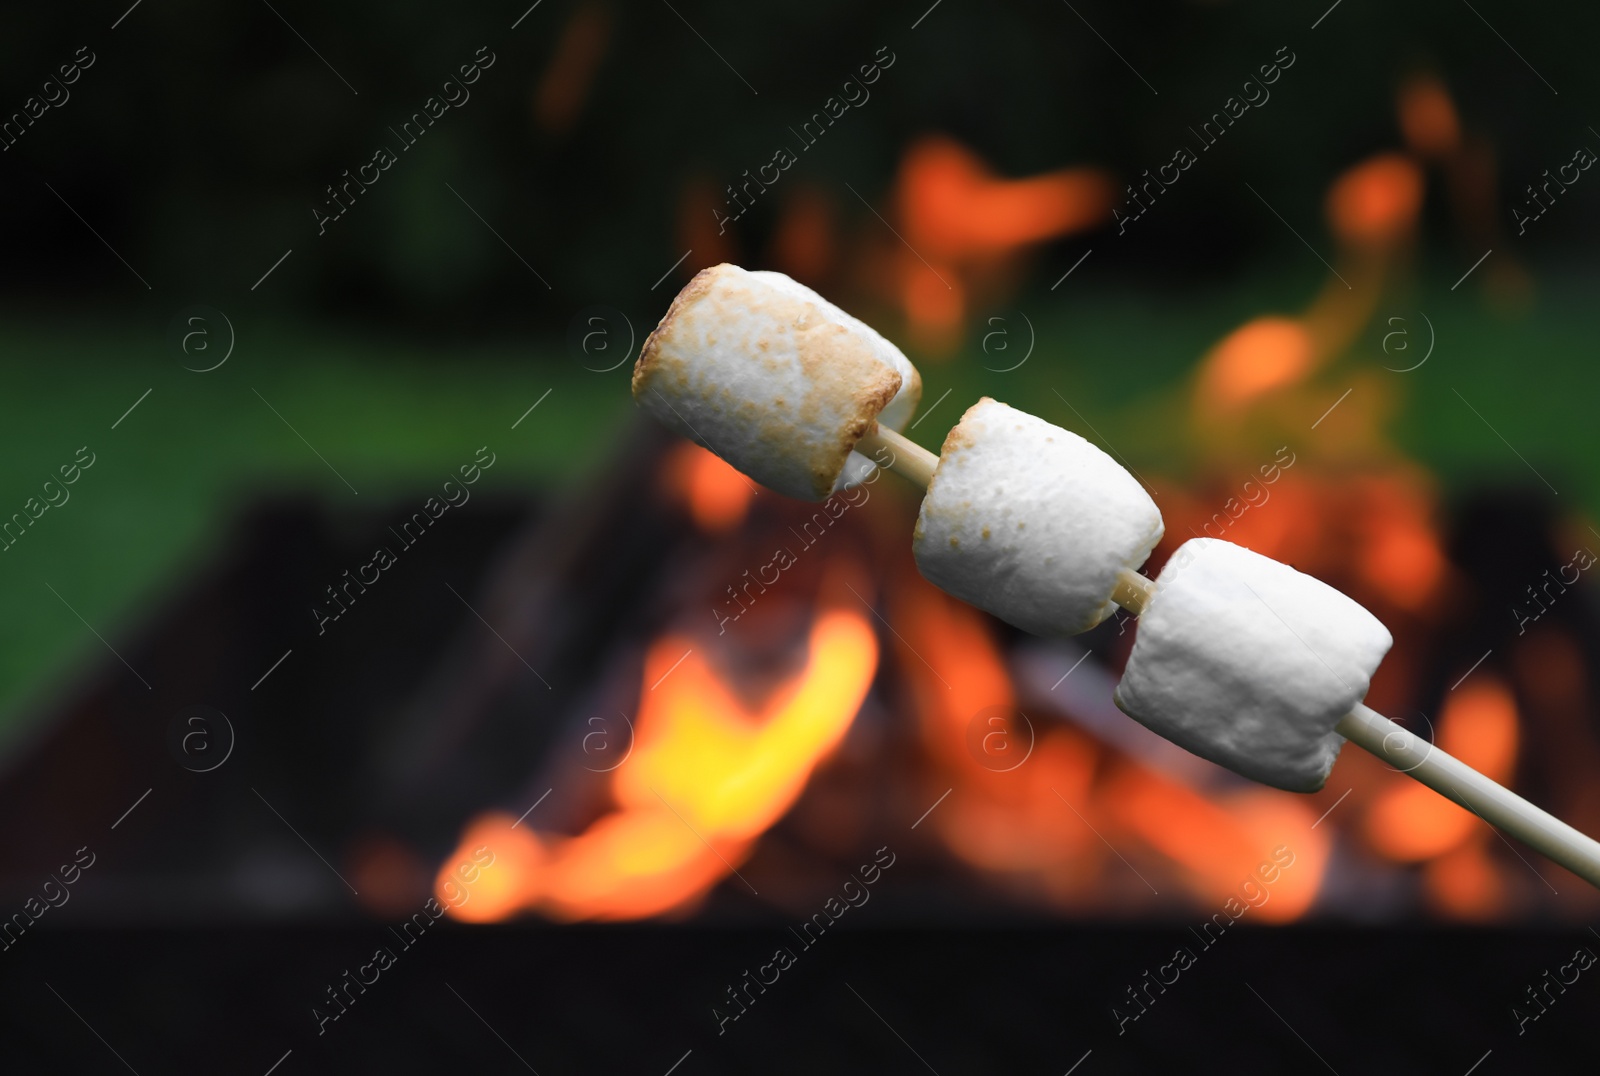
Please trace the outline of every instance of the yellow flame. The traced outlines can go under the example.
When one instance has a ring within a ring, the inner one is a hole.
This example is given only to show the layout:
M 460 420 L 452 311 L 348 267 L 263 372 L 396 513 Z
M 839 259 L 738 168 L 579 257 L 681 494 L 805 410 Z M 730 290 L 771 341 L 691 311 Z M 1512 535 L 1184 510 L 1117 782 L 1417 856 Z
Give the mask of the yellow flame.
M 575 836 L 539 835 L 509 826 L 505 815 L 483 815 L 464 831 L 463 850 L 487 844 L 497 856 L 468 901 L 451 913 L 472 921 L 498 920 L 524 910 L 537 910 L 558 919 L 634 919 L 663 913 L 697 901 L 747 856 L 756 838 L 780 818 L 799 797 L 812 771 L 844 738 L 872 682 L 878 659 L 877 639 L 865 614 L 845 607 L 823 607 L 813 620 L 805 665 L 753 711 L 737 698 L 701 651 L 685 638 L 668 635 L 652 644 L 646 657 L 633 757 L 611 776 L 611 790 L 617 807 Z M 442 904 L 450 874 L 442 869 L 435 883 Z

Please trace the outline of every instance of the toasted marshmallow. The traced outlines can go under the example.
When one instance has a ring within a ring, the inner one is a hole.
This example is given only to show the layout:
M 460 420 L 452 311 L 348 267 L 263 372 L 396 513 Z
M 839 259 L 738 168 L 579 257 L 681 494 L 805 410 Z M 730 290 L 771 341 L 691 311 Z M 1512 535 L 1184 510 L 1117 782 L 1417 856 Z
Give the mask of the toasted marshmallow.
M 870 327 L 783 274 L 722 264 L 701 271 L 685 286 L 643 346 L 632 376 L 634 398 L 673 431 L 707 448 L 761 484 L 790 496 L 816 502 L 871 475 L 875 465 L 853 449 L 860 437 L 878 423 L 898 431 L 911 416 L 920 398 L 921 377 L 900 351 Z
M 1225 541 L 1202 538 L 1183 543 L 1159 576 L 1153 597 L 1139 620 L 1135 644 L 1114 698 L 1122 711 L 1191 752 L 1259 782 L 1290 791 L 1309 792 L 1321 789 L 1345 740 L 1333 728 L 1366 694 L 1371 676 L 1392 644 L 1391 634 L 1368 610 L 1334 588 L 1277 561 Z
M 941 458 L 921 507 L 912 547 L 921 573 L 944 590 L 1028 632 L 1044 635 L 1073 634 L 1093 627 L 1113 611 L 1111 596 L 1121 569 L 1140 566 L 1164 533 L 1159 511 L 1141 485 L 1125 469 L 1081 436 L 986 397 L 968 410 L 944 442 Z

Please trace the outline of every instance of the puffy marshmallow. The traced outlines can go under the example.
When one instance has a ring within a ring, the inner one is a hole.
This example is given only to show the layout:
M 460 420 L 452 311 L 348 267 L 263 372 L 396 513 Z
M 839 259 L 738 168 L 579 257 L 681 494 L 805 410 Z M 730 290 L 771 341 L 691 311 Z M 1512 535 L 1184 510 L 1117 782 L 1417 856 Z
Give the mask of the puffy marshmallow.
M 1371 613 L 1339 591 L 1282 563 L 1225 541 L 1202 538 L 1183 543 L 1159 576 L 1153 597 L 1139 620 L 1135 644 L 1114 698 L 1121 709 L 1148 727 L 1194 753 L 1252 779 L 1289 791 L 1312 792 L 1322 787 L 1344 742 L 1333 727 L 1367 692 L 1371 676 L 1392 644 L 1391 634 Z
M 898 431 L 911 416 L 920 400 L 921 384 L 917 371 L 898 349 L 870 327 L 783 274 L 722 264 L 701 271 L 685 286 L 643 346 L 633 372 L 632 387 L 636 400 L 676 433 L 706 447 L 763 485 L 799 499 L 819 500 L 870 475 L 875 465 L 852 448 L 876 422 Z
M 971 407 L 945 439 L 940 460 L 923 502 L 914 534 L 913 551 L 922 574 L 942 589 L 1028 632 L 1045 635 L 1073 634 L 1093 627 L 1113 611 L 1111 597 L 1120 569 L 1140 566 L 1164 533 L 1160 513 L 1144 489 L 1124 468 L 1082 437 L 987 397 Z

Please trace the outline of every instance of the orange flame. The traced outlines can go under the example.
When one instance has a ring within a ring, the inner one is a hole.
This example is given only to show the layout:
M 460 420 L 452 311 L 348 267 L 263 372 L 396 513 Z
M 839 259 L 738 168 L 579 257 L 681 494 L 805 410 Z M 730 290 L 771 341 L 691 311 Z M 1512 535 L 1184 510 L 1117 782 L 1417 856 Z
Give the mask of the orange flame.
M 928 803 L 954 784 L 953 802 L 941 808 L 926 821 L 957 857 L 981 869 L 1000 872 L 1024 889 L 1042 890 L 1060 902 L 1085 898 L 1092 892 L 1104 848 L 1067 805 L 1086 803 L 1098 752 L 1093 743 L 1072 729 L 1025 722 L 1013 708 L 1015 693 L 991 623 L 981 612 L 956 601 L 908 571 L 898 582 L 894 592 L 900 663 L 910 682 L 924 742 L 940 768 L 924 789 Z M 994 727 L 983 721 L 986 713 L 1016 716 Z M 974 720 L 986 736 L 993 727 L 1000 739 L 969 736 Z
M 608 778 L 615 807 L 576 836 L 538 834 L 514 827 L 505 814 L 487 813 L 469 825 L 451 864 L 485 844 L 497 857 L 455 916 L 475 921 L 494 921 L 528 909 L 562 920 L 644 918 L 682 907 L 700 898 L 747 857 L 756 839 L 797 801 L 812 771 L 844 738 L 874 677 L 879 649 L 868 617 L 853 607 L 826 602 L 814 617 L 805 664 L 753 711 L 738 698 L 691 639 L 668 635 L 652 644 L 646 656 L 632 757 Z M 445 904 L 450 872 L 442 869 L 435 882 L 439 901 Z
M 590 2 L 581 5 L 570 17 L 560 36 L 552 62 L 539 84 L 534 96 L 533 109 L 537 125 L 548 133 L 559 135 L 566 132 L 577 119 L 588 97 L 595 75 L 608 47 L 611 29 L 611 13 L 607 5 Z
M 1385 152 L 1349 169 L 1335 181 L 1327 197 L 1327 212 L 1331 226 L 1341 240 L 1349 245 L 1385 247 L 1396 243 L 1410 232 L 1419 214 L 1423 189 L 1421 170 L 1408 156 Z
M 1300 381 L 1312 367 L 1315 359 L 1314 342 L 1302 322 L 1289 318 L 1268 316 L 1255 318 L 1236 329 L 1215 346 L 1202 361 L 1199 389 L 1201 407 L 1233 412 L 1264 393 Z
M 1271 392 L 1305 382 L 1317 369 L 1348 347 L 1372 317 L 1388 275 L 1418 219 L 1423 192 L 1421 170 L 1407 155 L 1385 152 L 1348 169 L 1331 184 L 1325 203 L 1330 226 L 1340 243 L 1342 271 L 1337 271 L 1311 306 L 1299 317 L 1268 316 L 1255 318 L 1234 330 L 1207 353 L 1201 363 L 1194 401 L 1196 415 L 1206 420 L 1231 419 L 1239 410 Z
M 1408 146 L 1418 155 L 1426 158 L 1441 159 L 1453 156 L 1461 145 L 1461 127 L 1454 103 L 1442 81 L 1433 74 L 1419 74 L 1408 79 L 1401 85 L 1398 96 L 1399 123 Z
M 785 201 L 771 241 L 770 258 L 773 267 L 803 282 L 816 287 L 833 268 L 837 259 L 836 214 L 833 200 L 819 188 L 804 184 L 797 186 Z
M 997 177 L 977 155 L 949 137 L 931 136 L 914 143 L 903 158 L 896 197 L 897 209 L 906 225 L 908 242 L 926 255 L 940 260 L 955 260 L 972 255 L 1008 253 L 1016 247 L 1039 242 L 1092 226 L 1108 218 L 1115 196 L 1110 179 L 1099 169 L 1069 168 L 1026 179 L 1008 180 Z
M 1467 842 L 1473 835 L 1487 832 L 1477 817 L 1424 786 L 1407 779 L 1384 792 L 1372 805 L 1366 820 L 1365 833 L 1374 850 L 1399 862 L 1416 862 L 1442 856 Z M 1439 717 L 1435 742 L 1442 749 L 1496 782 L 1508 783 L 1514 767 L 1519 739 L 1517 708 L 1508 687 L 1487 672 L 1480 672 L 1450 695 Z
M 912 339 L 931 352 L 949 352 L 956 340 L 975 293 L 996 286 L 1024 247 L 1090 228 L 1108 219 L 1117 194 L 1109 175 L 1097 168 L 1066 168 L 1023 179 L 1000 179 L 976 154 L 949 137 L 929 135 L 913 144 L 904 154 L 891 202 L 910 248 L 894 250 L 890 275 L 897 281 L 895 297 L 906 313 Z
M 928 820 L 956 856 L 979 868 L 1004 873 L 1014 884 L 1064 905 L 1091 896 L 1097 887 L 1114 878 L 1117 891 L 1139 897 L 1146 886 L 1119 856 L 1139 857 L 1130 836 L 1179 867 L 1192 890 L 1209 901 L 1235 891 L 1283 843 L 1294 852 L 1293 869 L 1271 872 L 1270 895 L 1253 914 L 1259 921 L 1289 921 L 1308 911 L 1320 887 L 1329 851 L 1328 838 L 1310 829 L 1316 814 L 1297 796 L 1262 789 L 1215 800 L 1131 761 L 1107 762 L 1098 746 L 1073 728 L 1029 720 L 1006 735 L 1037 738 L 1024 762 L 1019 746 L 1015 769 L 989 768 L 975 750 L 970 725 L 984 714 L 1013 707 L 1014 690 L 988 618 L 911 577 L 897 593 L 905 669 L 909 672 L 927 746 L 940 761 L 959 801 Z M 1118 848 L 1127 843 L 1130 851 L 1113 853 L 1102 839 L 1108 831 Z M 1111 776 L 1096 781 L 1096 768 L 1109 768 Z M 943 791 L 931 783 L 929 800 Z
M 736 233 L 717 224 L 724 203 L 712 179 L 701 173 L 686 180 L 679 194 L 676 224 L 676 246 L 695 253 L 695 257 L 686 259 L 670 274 L 681 280 L 687 280 L 700 268 L 725 262 L 741 263 Z
M 1449 570 L 1446 554 L 1431 519 L 1431 497 L 1402 475 L 1383 477 L 1374 476 L 1354 484 L 1350 518 L 1359 540 L 1353 567 L 1363 582 L 1398 606 L 1413 613 L 1422 613 L 1433 601 Z
M 681 497 L 697 527 L 706 534 L 722 534 L 739 526 L 745 518 L 755 491 L 749 480 L 718 456 L 690 442 L 684 442 L 676 447 L 663 466 L 664 478 L 668 490 Z
M 494 922 L 510 917 L 523 907 L 529 881 L 537 876 L 543 866 L 544 850 L 541 841 L 530 829 L 517 828 L 517 821 L 508 814 L 491 811 L 473 820 L 463 832 L 457 851 L 441 867 L 435 880 L 435 899 L 450 909 L 452 917 L 471 922 Z M 472 852 L 483 847 L 493 853 L 493 860 L 463 892 L 452 873 L 452 864 L 472 860 Z
M 1219 802 L 1139 765 L 1123 766 L 1101 795 L 1102 808 L 1110 818 L 1185 869 L 1197 894 L 1232 894 L 1255 872 L 1255 889 L 1266 889 L 1270 895 L 1251 914 L 1257 921 L 1288 922 L 1308 912 L 1321 886 L 1329 849 L 1328 839 L 1311 828 L 1316 816 L 1300 796 L 1256 788 Z M 1294 859 L 1290 869 L 1258 873 L 1274 848 L 1285 846 Z

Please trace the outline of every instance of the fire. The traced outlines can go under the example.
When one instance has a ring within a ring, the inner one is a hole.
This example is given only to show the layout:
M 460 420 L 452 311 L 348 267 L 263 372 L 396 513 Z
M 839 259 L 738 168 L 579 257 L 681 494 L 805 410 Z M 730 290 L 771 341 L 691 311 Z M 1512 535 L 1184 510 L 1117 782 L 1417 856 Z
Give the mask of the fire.
M 1430 903 L 1441 912 L 1458 919 L 1487 921 L 1503 910 L 1507 902 L 1507 886 L 1482 840 L 1464 844 L 1429 863 L 1426 869 L 1426 890 Z
M 1313 339 L 1302 323 L 1295 319 L 1268 316 L 1256 318 L 1235 330 L 1215 346 L 1202 362 L 1199 392 L 1203 406 L 1233 412 L 1266 392 L 1297 382 L 1311 369 L 1315 358 Z
M 1021 180 L 1000 179 L 972 152 L 949 137 L 931 136 L 911 145 L 902 162 L 895 206 L 906 226 L 908 242 L 928 256 L 948 262 L 976 255 L 995 255 L 1093 226 L 1109 217 L 1115 193 L 1108 177 L 1098 169 L 1069 168 Z
M 1419 214 L 1422 196 L 1422 172 L 1409 157 L 1398 153 L 1384 153 L 1352 167 L 1335 182 L 1327 197 L 1327 214 L 1336 235 L 1345 243 L 1357 246 L 1388 246 L 1397 242 L 1411 230 Z
M 1418 155 L 1426 158 L 1443 159 L 1451 157 L 1459 150 L 1461 142 L 1461 127 L 1454 103 L 1441 80 L 1432 74 L 1420 74 L 1407 79 L 1401 86 L 1398 97 L 1399 124 L 1408 146 Z
M 1302 797 L 1262 788 L 1232 795 L 1209 797 L 1132 762 L 1121 769 L 1102 791 L 1103 810 L 1122 830 L 1136 836 L 1180 866 L 1196 895 L 1228 894 L 1281 844 L 1294 852 L 1295 865 L 1272 885 L 1272 899 L 1252 914 L 1259 920 L 1287 923 L 1307 913 L 1320 888 L 1329 852 L 1328 838 L 1311 828 L 1317 818 Z
M 1427 860 L 1423 874 L 1428 901 L 1435 909 L 1455 919 L 1488 921 L 1505 910 L 1512 892 L 1490 854 L 1492 841 L 1488 827 L 1478 818 L 1437 795 L 1417 797 L 1418 785 L 1389 790 L 1374 805 L 1368 817 L 1368 839 L 1383 855 L 1404 862 Z M 1463 684 L 1441 715 L 1437 743 L 1496 782 L 1509 785 L 1514 771 L 1520 737 L 1517 709 L 1508 688 L 1499 680 L 1480 672 L 1480 681 Z M 1392 828 L 1401 817 L 1408 830 L 1402 834 Z
M 956 785 L 951 800 L 928 820 L 957 857 L 1065 906 L 1083 902 L 1102 883 L 1137 898 L 1147 886 L 1120 856 L 1171 864 L 1191 891 L 1209 901 L 1233 891 L 1280 844 L 1291 846 L 1297 862 L 1272 888 L 1272 899 L 1256 916 L 1262 920 L 1289 921 L 1306 913 L 1320 887 L 1329 849 L 1327 837 L 1310 829 L 1316 815 L 1299 796 L 1266 790 L 1210 797 L 1130 760 L 1107 754 L 1074 728 L 1030 720 L 1005 734 L 1018 739 L 1016 761 L 1007 756 L 991 767 L 969 733 L 973 721 L 1014 706 L 1015 692 L 989 622 L 983 615 L 910 576 L 896 591 L 897 622 L 903 637 L 902 663 L 910 675 L 927 746 L 941 765 L 941 776 L 928 784 L 930 801 L 945 781 Z M 1023 758 L 1031 727 L 1032 753 Z
M 1399 862 L 1417 862 L 1445 855 L 1475 836 L 1486 837 L 1487 829 L 1477 817 L 1424 786 L 1407 779 L 1388 789 L 1374 802 L 1367 816 L 1365 830 L 1369 843 L 1380 853 Z M 1508 687 L 1489 673 L 1481 671 L 1453 692 L 1439 715 L 1435 744 L 1496 782 L 1510 783 L 1517 754 L 1519 737 L 1517 709 Z
M 557 135 L 564 134 L 578 118 L 589 95 L 595 75 L 609 45 L 612 17 L 609 6 L 591 1 L 581 4 L 570 17 L 560 36 L 551 65 L 541 79 L 533 98 L 533 112 L 536 123 L 545 132 Z
M 968 728 L 985 713 L 1014 715 L 1014 690 L 989 619 L 907 571 L 896 583 L 891 610 L 899 637 L 899 663 L 909 680 L 924 742 L 938 768 L 923 788 L 928 803 L 954 784 L 957 791 L 924 824 L 936 831 L 957 857 L 981 869 L 1001 872 L 1026 889 L 1042 889 L 1063 901 L 1080 900 L 1090 892 L 1104 848 L 1066 805 L 1085 802 L 1099 752 L 1094 743 L 1070 729 L 1015 721 L 992 727 L 1002 737 L 974 750 Z M 1020 766 L 1007 754 L 1015 750 Z
M 1206 355 L 1197 378 L 1192 405 L 1215 471 L 1231 477 L 1210 492 L 1170 490 L 1162 505 L 1173 541 L 1203 533 L 1224 538 L 1296 566 L 1351 593 L 1394 627 L 1398 643 L 1374 682 L 1374 705 L 1413 698 L 1427 669 L 1415 659 L 1416 632 L 1440 618 L 1451 567 L 1434 517 L 1438 498 L 1427 475 L 1403 458 L 1381 431 L 1393 390 L 1365 378 L 1341 393 L 1315 384 L 1312 375 L 1335 358 L 1369 325 L 1414 230 L 1420 208 L 1421 172 L 1410 158 L 1388 153 L 1353 167 L 1334 183 L 1328 195 L 1329 226 L 1339 241 L 1338 272 L 1300 317 L 1258 317 L 1228 335 Z M 1477 819 L 1423 786 L 1357 757 L 1341 764 L 1355 786 L 1355 802 L 1343 808 L 1368 846 L 1391 862 L 1422 863 L 1422 890 L 1433 910 L 1457 918 L 1481 919 L 1503 911 L 1513 891 L 1491 854 L 1492 835 Z M 1509 780 L 1517 749 L 1517 713 L 1508 690 L 1481 671 L 1450 696 L 1438 723 L 1438 744 L 1497 781 Z M 1219 827 L 1205 852 L 1167 818 L 1215 815 L 1217 803 L 1182 807 L 1186 789 L 1145 788 L 1131 780 L 1113 804 L 1122 825 L 1200 877 L 1209 864 L 1235 855 Z M 1240 457 L 1274 422 L 1272 413 L 1292 411 L 1327 423 L 1313 445 L 1287 433 L 1280 435 L 1309 460 L 1277 481 L 1240 486 L 1241 468 L 1267 456 Z M 1313 869 L 1303 876 L 1286 871 L 1285 900 L 1266 906 L 1268 914 L 1296 915 L 1310 907 L 1317 886 L 1299 887 L 1324 869 L 1326 845 L 1311 848 Z M 1316 832 L 1322 842 L 1339 822 L 1331 821 Z
M 746 706 L 693 639 L 669 634 L 651 645 L 645 658 L 632 756 L 607 778 L 612 807 L 578 835 L 540 834 L 514 825 L 504 814 L 488 813 L 469 824 L 451 864 L 485 844 L 496 860 L 454 915 L 473 921 L 495 921 L 526 910 L 563 920 L 644 918 L 684 907 L 698 900 L 748 856 L 756 839 L 794 804 L 814 770 L 846 735 L 875 675 L 879 647 L 867 613 L 832 596 L 823 600 L 811 624 L 805 663 L 755 707 Z M 445 904 L 450 870 L 442 869 L 435 882 L 439 901 Z
M 713 535 L 725 533 L 739 526 L 746 517 L 755 489 L 751 482 L 733 467 L 714 454 L 690 442 L 682 442 L 669 456 L 663 466 L 663 476 L 666 488 L 681 498 L 694 522 L 702 532 Z
M 1496 302 L 1513 308 L 1526 306 L 1532 296 L 1533 280 L 1504 239 L 1502 200 L 1499 193 L 1497 154 L 1492 140 L 1467 129 L 1444 81 L 1432 72 L 1419 72 L 1402 81 L 1397 96 L 1397 119 L 1407 147 L 1418 159 L 1437 166 L 1449 196 L 1463 254 L 1493 248 L 1497 255 L 1475 278 L 1474 283 Z
M 1434 519 L 1437 494 L 1430 483 L 1413 469 L 1401 466 L 1353 474 L 1313 473 L 1309 454 L 1268 484 L 1257 480 L 1249 488 L 1268 497 L 1257 507 L 1246 506 L 1240 486 L 1186 494 L 1175 491 L 1165 512 L 1170 546 L 1191 536 L 1219 537 L 1294 565 L 1321 578 L 1336 579 L 1351 593 L 1422 616 L 1435 606 L 1451 569 Z
M 717 227 L 716 220 L 723 201 L 712 178 L 702 172 L 686 179 L 679 193 L 676 221 L 676 245 L 687 249 L 696 255 L 686 259 L 672 272 L 678 280 L 687 280 L 701 267 L 727 262 L 742 263 L 736 232 Z
M 754 714 L 744 707 L 705 660 L 694 652 L 647 697 L 640 713 L 634 759 L 617 773 L 616 794 L 624 808 L 659 810 L 664 799 L 697 830 L 740 839 L 754 838 L 776 821 L 800 793 L 814 765 L 835 747 L 848 729 L 872 679 L 877 659 L 877 638 L 864 611 L 836 607 L 819 613 L 810 635 L 810 650 L 805 667 Z M 654 646 L 646 666 L 646 680 L 664 675 L 682 653 L 682 639 L 666 639 Z
M 509 917 L 521 909 L 525 901 L 525 892 L 541 870 L 544 858 L 543 845 L 531 830 L 519 828 L 511 815 L 491 811 L 475 819 L 464 831 L 456 851 L 441 868 L 435 882 L 436 899 L 446 906 L 450 904 L 443 883 L 451 878 L 452 865 L 470 859 L 474 850 L 485 846 L 493 852 L 494 860 L 469 888 L 469 899 L 450 912 L 454 917 L 469 922 L 495 922 Z
M 1066 168 L 1023 179 L 1001 179 L 972 151 L 946 136 L 929 136 L 911 145 L 904 155 L 892 197 L 893 211 L 912 250 L 896 249 L 892 257 L 894 279 L 898 281 L 896 298 L 908 316 L 910 338 L 936 354 L 950 351 L 976 294 L 995 287 L 1024 247 L 1095 227 L 1110 217 L 1116 188 L 1107 174 L 1097 168 Z
M 973 761 L 962 746 L 966 720 L 986 707 L 1005 707 L 1014 704 L 1014 692 L 990 624 L 975 610 L 952 599 L 917 577 L 906 575 L 897 591 L 896 604 L 914 652 L 902 655 L 908 664 L 927 662 L 926 669 L 934 678 L 918 677 L 913 681 L 922 704 L 919 709 L 924 725 L 948 760 L 965 763 Z
M 804 283 L 816 286 L 832 271 L 837 260 L 836 212 L 833 200 L 822 189 L 806 184 L 798 184 L 784 202 L 771 242 L 770 259 L 773 267 Z
M 1384 152 L 1348 169 L 1331 184 L 1326 200 L 1328 223 L 1339 243 L 1340 267 L 1301 317 L 1265 316 L 1246 322 L 1213 347 L 1202 360 L 1195 392 L 1195 413 L 1203 422 L 1230 421 L 1239 410 L 1270 393 L 1306 382 L 1315 371 L 1348 348 L 1372 318 L 1390 276 L 1420 214 L 1423 189 L 1421 169 L 1405 154 Z
M 1423 613 L 1434 599 L 1449 572 L 1447 559 L 1431 519 L 1431 496 L 1401 475 L 1375 476 L 1354 483 L 1350 519 L 1358 536 L 1355 569 L 1366 584 L 1399 607 L 1413 613 Z

